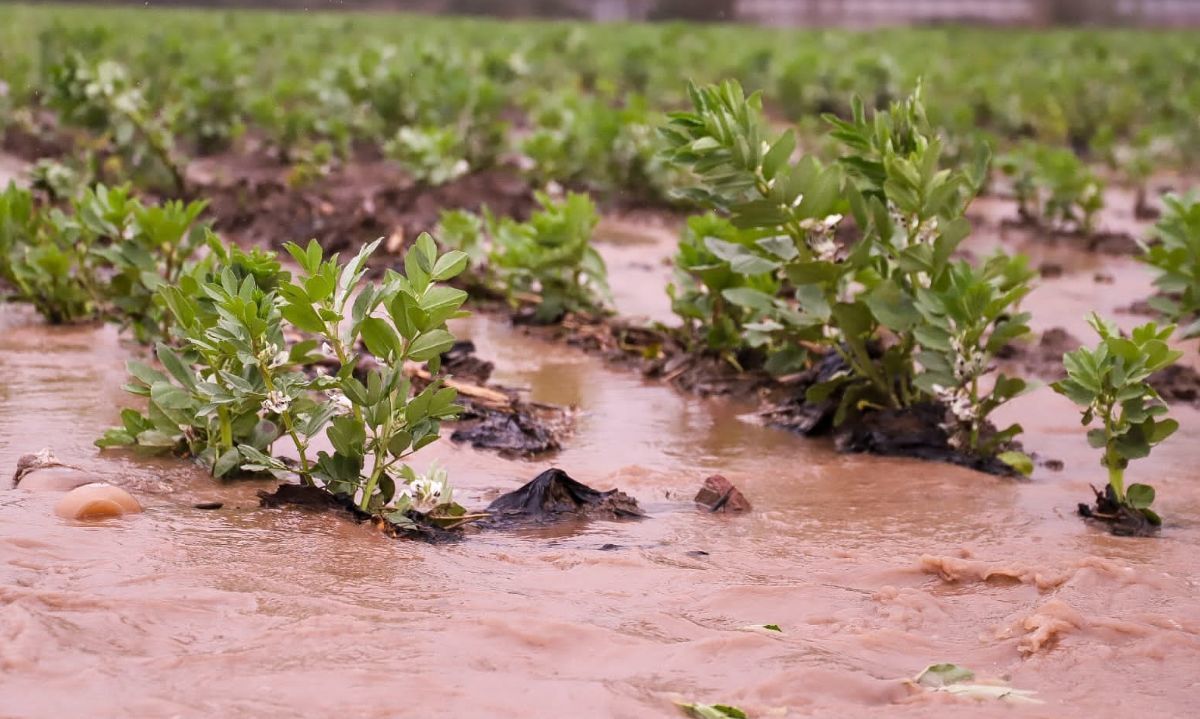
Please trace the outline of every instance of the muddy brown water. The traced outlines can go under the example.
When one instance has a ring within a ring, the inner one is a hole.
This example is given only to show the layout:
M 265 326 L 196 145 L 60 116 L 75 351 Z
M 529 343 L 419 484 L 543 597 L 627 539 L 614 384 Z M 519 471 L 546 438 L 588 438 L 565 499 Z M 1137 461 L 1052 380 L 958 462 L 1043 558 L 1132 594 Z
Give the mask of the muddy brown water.
M 608 717 L 674 716 L 673 699 L 734 703 L 756 716 L 1186 717 L 1200 704 L 1200 485 L 1197 481 L 1199 414 L 1179 408 L 1181 434 L 1131 471 L 1157 485 L 1168 524 L 1159 539 L 1119 539 L 1076 519 L 1073 508 L 1103 476 L 1069 405 L 1045 388 L 1018 400 L 1001 417 L 1024 422 L 1028 447 L 1065 461 L 1067 468 L 1018 483 L 938 464 L 835 454 L 829 446 L 745 422 L 746 405 L 684 396 L 572 350 L 520 335 L 495 318 L 475 317 L 454 328 L 497 364 L 497 381 L 528 388 L 533 399 L 578 405 L 583 413 L 565 451 L 549 461 L 513 461 L 442 443 L 421 454 L 419 465 L 436 458 L 448 466 L 463 503 L 476 507 L 554 464 L 596 488 L 620 487 L 640 500 L 650 519 L 480 534 L 460 544 L 437 546 L 390 540 L 334 517 L 258 508 L 254 495 L 265 483 L 218 484 L 187 463 L 94 451 L 93 437 L 118 419 L 124 360 L 141 352 L 109 327 L 47 329 L 26 307 L 0 307 L 0 488 L 20 454 L 47 446 L 94 477 L 127 488 L 143 502 L 143 515 L 78 524 L 53 516 L 56 493 L 0 490 L 0 717 L 289 717 L 293 716 Z M 1068 272 L 1030 298 L 1038 321 L 1086 336 L 1076 316 L 1095 305 L 1107 309 L 1142 295 L 1135 265 L 1104 259 L 1116 285 L 1095 284 L 1090 256 L 1069 256 Z M 1020 707 L 912 693 L 901 682 L 931 662 L 953 661 L 1036 692 L 1046 704 Z M 621 311 L 652 316 L 662 312 L 660 239 L 605 244 Z M 702 515 L 688 500 L 713 471 L 729 476 L 756 505 L 746 516 Z M 782 635 L 742 629 L 764 622 L 781 625 Z M 221 511 L 192 509 L 205 499 L 225 502 Z M 650 266 L 634 281 L 624 264 Z

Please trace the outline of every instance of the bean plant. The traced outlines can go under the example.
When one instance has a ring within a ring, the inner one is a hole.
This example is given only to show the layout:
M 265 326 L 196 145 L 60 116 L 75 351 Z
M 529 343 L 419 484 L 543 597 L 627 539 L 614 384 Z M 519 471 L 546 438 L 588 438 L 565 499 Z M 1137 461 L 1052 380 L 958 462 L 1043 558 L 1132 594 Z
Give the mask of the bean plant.
M 1168 195 L 1164 198 L 1165 209 L 1162 217 L 1155 226 L 1152 237 L 1156 242 L 1144 247 L 1142 259 L 1157 273 L 1154 283 L 1159 293 L 1149 301 L 1151 306 L 1171 322 L 1182 324 L 1181 335 L 1184 339 L 1200 335 L 1200 194 L 1191 194 L 1186 196 Z
M 1045 224 L 1054 229 L 1090 235 L 1094 232 L 1098 213 L 1104 209 L 1104 183 L 1071 149 L 1029 144 L 1004 157 L 999 164 L 1004 173 L 1010 178 L 1021 218 L 1034 224 Z
M 850 120 L 828 118 L 831 136 L 844 152 L 837 164 L 827 165 L 808 155 L 795 161 L 797 143 L 791 130 L 768 141 L 759 95 L 746 97 L 735 82 L 689 90 L 694 111 L 675 114 L 663 132 L 677 162 L 692 169 L 698 179 L 685 194 L 696 203 L 728 216 L 737 233 L 732 240 L 706 236 L 703 247 L 712 255 L 694 263 L 695 248 L 681 247 L 679 270 L 695 277 L 707 301 L 688 305 L 693 321 L 701 308 L 707 315 L 699 320 L 709 337 L 725 343 L 731 315 L 721 313 L 726 302 L 748 312 L 737 329 L 745 346 L 770 346 L 775 372 L 796 371 L 829 351 L 839 356 L 846 370 L 808 390 L 809 401 L 837 398 L 835 423 L 872 408 L 903 409 L 934 400 L 947 408 L 946 428 L 952 442 L 969 455 L 993 456 L 1021 431 L 1018 426 L 992 433 L 986 419 L 994 409 L 1026 388 L 1022 379 L 1001 377 L 987 393 L 980 382 L 1000 346 L 1027 333 L 1026 316 L 1014 310 L 1027 291 L 1031 275 L 1023 260 L 999 256 L 980 269 L 950 259 L 971 228 L 963 215 L 986 173 L 986 153 L 965 167 L 945 169 L 940 165 L 941 143 L 926 119 L 920 92 L 870 116 L 856 99 Z M 714 259 L 739 278 L 737 287 L 711 270 Z M 848 213 L 856 225 L 853 238 L 839 234 Z M 1000 458 L 1027 469 L 1025 459 L 1004 453 Z
M 179 351 L 160 344 L 157 352 L 165 373 L 131 362 L 132 392 L 149 397 L 148 413 L 125 411 L 122 426 L 109 431 L 98 443 L 103 447 L 132 446 L 190 454 L 210 463 L 216 477 L 239 470 L 297 477 L 300 482 L 351 498 L 363 511 L 385 515 L 396 524 L 411 523 L 414 494 L 407 488 L 421 478 L 405 463 L 415 452 L 437 440 L 441 421 L 457 416 L 456 392 L 436 379 L 418 390 L 412 382 L 410 365 L 424 363 L 436 374 L 442 354 L 455 342 L 445 323 L 461 315 L 466 292 L 441 284 L 463 271 L 468 257 L 454 251 L 439 255 L 433 239 L 424 233 L 406 255 L 403 273 L 389 271 L 380 283 L 366 282 L 367 260 L 380 242 L 370 243 L 345 265 L 335 255 L 326 258 L 318 244 L 286 246 L 301 271 L 295 279 L 282 272 L 273 257 L 228 250 L 207 271 L 161 291 L 176 321 Z M 431 512 L 451 519 L 463 513 L 449 501 L 448 487 Z M 315 369 L 325 357 L 338 368 L 330 374 Z M 275 456 L 274 447 L 280 439 L 289 447 L 287 456 Z M 364 366 L 360 347 L 365 347 L 378 361 Z M 333 452 L 314 447 L 323 432 Z
M 1109 322 L 1093 312 L 1088 321 L 1101 339 L 1095 348 L 1084 347 L 1066 354 L 1062 360 L 1068 376 L 1051 387 L 1082 408 L 1082 425 L 1098 425 L 1087 432 L 1089 445 L 1102 451 L 1100 463 L 1108 472 L 1106 498 L 1115 506 L 1140 515 L 1153 525 L 1161 525 L 1161 519 L 1151 507 L 1156 496 L 1152 485 L 1137 483 L 1126 486 L 1124 475 L 1130 461 L 1148 456 L 1153 448 L 1176 432 L 1179 423 L 1167 417 L 1168 408 L 1148 381 L 1151 375 L 1173 364 L 1183 354 L 1166 344 L 1176 327 L 1169 325 L 1161 327 L 1152 322 L 1137 327 L 1126 338 Z
M 553 322 L 568 312 L 601 312 L 610 300 L 606 268 L 602 258 L 590 242 L 599 217 L 588 195 L 572 193 L 557 201 L 545 193 L 536 193 L 540 207 L 526 223 L 507 217 L 496 217 L 486 210 L 481 220 L 467 212 L 455 211 L 443 213 L 440 233 L 445 244 L 468 255 L 477 264 L 480 285 L 504 296 L 515 307 L 531 301 L 535 304 L 534 319 L 540 322 Z
M 109 318 L 133 329 L 138 340 L 148 342 L 165 332 L 165 311 L 154 295 L 159 285 L 176 281 L 189 265 L 203 242 L 204 229 L 197 221 L 206 203 L 170 201 L 160 205 L 147 205 L 133 197 L 129 186 L 109 188 L 101 185 L 85 190 L 71 201 L 67 212 L 38 201 L 32 192 L 11 185 L 0 197 L 0 275 L 16 288 L 16 298 L 31 302 L 49 322 L 57 324 Z
M 123 64 L 109 60 L 91 63 L 77 53 L 68 53 L 51 70 L 48 103 L 67 124 L 79 126 L 100 134 L 101 140 L 96 146 L 111 151 L 128 163 L 132 169 L 167 173 L 172 191 L 182 193 L 186 188 L 185 162 L 178 156 L 168 122 L 153 111 L 139 86 Z

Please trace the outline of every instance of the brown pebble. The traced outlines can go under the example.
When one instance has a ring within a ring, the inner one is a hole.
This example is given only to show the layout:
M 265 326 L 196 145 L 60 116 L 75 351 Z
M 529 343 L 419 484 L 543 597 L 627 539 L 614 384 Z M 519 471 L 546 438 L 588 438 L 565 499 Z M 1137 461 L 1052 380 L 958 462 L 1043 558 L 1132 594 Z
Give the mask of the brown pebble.
M 712 512 L 724 511 L 731 512 L 739 512 L 748 511 L 752 508 L 750 503 L 740 491 L 728 480 L 720 475 L 714 475 L 707 478 L 693 501 Z
M 96 483 L 78 487 L 65 494 L 55 507 L 55 511 L 60 517 L 77 520 L 106 518 L 141 512 L 142 508 L 136 499 L 123 489 L 108 484 Z
M 204 502 L 200 502 L 193 504 L 194 508 L 204 510 L 215 510 L 223 508 L 223 502 L 215 501 L 206 501 Z

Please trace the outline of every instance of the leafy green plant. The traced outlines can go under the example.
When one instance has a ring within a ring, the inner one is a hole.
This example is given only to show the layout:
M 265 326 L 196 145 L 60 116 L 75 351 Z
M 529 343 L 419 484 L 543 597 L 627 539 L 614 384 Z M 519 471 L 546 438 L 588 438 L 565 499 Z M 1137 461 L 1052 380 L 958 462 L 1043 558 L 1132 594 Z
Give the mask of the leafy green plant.
M 157 162 L 157 169 L 166 172 L 175 191 L 181 193 L 186 189 L 185 163 L 176 153 L 173 138 L 165 121 L 151 110 L 141 90 L 124 65 L 113 61 L 90 64 L 77 53 L 70 53 L 51 69 L 51 79 L 48 103 L 66 123 L 80 126 L 102 134 L 104 140 L 111 143 L 115 152 L 137 168 L 145 167 L 148 162 Z
M 1182 325 L 1181 337 L 1190 338 L 1200 335 L 1200 195 L 1193 194 L 1185 196 L 1168 195 L 1164 198 L 1165 212 L 1155 227 L 1152 236 L 1157 242 L 1144 247 L 1142 261 L 1152 267 L 1157 274 L 1154 283 L 1159 293 L 1148 302 L 1169 321 Z
M 947 407 L 949 433 L 966 453 L 991 456 L 1007 444 L 1019 429 L 992 434 L 985 426 L 988 413 L 1025 387 L 1020 381 L 1004 379 L 991 394 L 979 391 L 979 377 L 989 369 L 994 352 L 1005 342 L 1029 330 L 1013 309 L 1028 291 L 1030 274 L 1022 261 L 999 257 L 981 272 L 951 262 L 951 255 L 971 230 L 963 214 L 986 174 L 987 156 L 960 170 L 940 167 L 941 144 L 926 119 L 920 92 L 869 119 L 861 102 L 855 101 L 850 121 L 830 117 L 831 135 L 845 152 L 837 165 L 827 167 L 809 156 L 793 162 L 797 142 L 791 130 L 767 142 L 759 96 L 745 97 L 736 82 L 689 90 L 695 111 L 675 114 L 664 132 L 676 162 L 691 168 L 698 180 L 685 194 L 696 203 L 727 215 L 738 233 L 736 243 L 709 237 L 703 243 L 712 256 L 702 256 L 685 236 L 680 269 L 700 268 L 717 287 L 732 280 L 712 266 L 719 261 L 730 274 L 763 286 L 721 287 L 721 298 L 751 313 L 738 329 L 746 346 L 774 345 L 780 361 L 771 368 L 788 371 L 808 363 L 810 351 L 837 353 L 847 369 L 807 391 L 810 402 L 838 399 L 835 425 L 851 414 L 878 408 L 902 409 L 935 400 Z M 706 333 L 727 343 L 730 326 L 707 290 L 708 304 L 680 308 L 709 323 Z M 859 237 L 847 243 L 836 236 L 845 211 L 853 216 Z M 916 380 L 925 360 L 929 363 L 920 382 Z
M 711 213 L 688 218 L 674 260 L 675 266 L 674 281 L 668 288 L 673 311 L 684 320 L 689 334 L 701 333 L 705 345 L 738 367 L 737 353 L 747 347 L 767 350 L 767 367 L 783 364 L 779 371 L 785 371 L 793 346 L 777 332 L 787 327 L 778 316 L 788 312 L 787 306 L 777 298 L 780 283 L 773 273 L 774 264 L 763 262 L 763 272 L 755 274 L 752 260 L 742 258 L 742 248 L 749 244 L 738 229 L 727 219 Z M 752 290 L 760 301 L 754 309 L 728 298 L 738 299 L 743 290 Z M 738 262 L 736 271 L 729 263 Z
M 1053 389 L 1081 407 L 1083 426 L 1100 425 L 1087 432 L 1089 446 L 1102 450 L 1101 463 L 1108 471 L 1108 485 L 1104 496 L 1113 511 L 1126 511 L 1142 516 L 1152 525 L 1161 525 L 1161 519 L 1151 508 L 1155 498 L 1154 488 L 1142 482 L 1126 486 L 1124 475 L 1130 461 L 1148 456 L 1154 447 L 1172 435 L 1180 425 L 1166 416 L 1168 408 L 1147 380 L 1152 374 L 1173 364 L 1183 354 L 1170 348 L 1167 342 L 1176 327 L 1171 325 L 1160 327 L 1152 322 L 1136 327 L 1128 337 L 1123 337 L 1114 325 L 1093 313 L 1088 320 L 1101 339 L 1095 348 L 1083 347 L 1063 356 L 1067 378 L 1052 385 Z M 1110 509 L 1102 503 L 1101 510 Z
M 912 331 L 921 348 L 915 358 L 922 368 L 914 381 L 917 386 L 943 403 L 954 418 L 948 425 L 951 442 L 972 454 L 993 456 L 1022 431 L 1019 424 L 988 434 L 988 415 L 1002 404 L 1024 393 L 1029 388 L 1025 380 L 1000 373 L 986 390 L 983 377 L 992 370 L 991 362 L 1008 343 L 1029 333 L 1029 312 L 1010 312 L 1031 290 L 1029 282 L 1035 275 L 1024 257 L 1009 257 L 1001 254 L 995 256 L 977 270 L 965 261 L 952 264 L 936 284 L 918 290 L 915 305 L 922 321 Z M 1027 457 L 1014 452 L 1001 457 L 1024 474 L 1032 473 L 1032 466 Z
M 435 186 L 444 184 L 465 175 L 471 168 L 464 156 L 464 148 L 454 129 L 442 127 L 402 127 L 393 139 L 386 144 L 385 151 L 389 157 L 399 162 L 416 180 Z
M 389 271 L 381 284 L 365 282 L 366 261 L 380 242 L 366 246 L 345 266 L 335 256 L 325 258 L 319 244 L 286 246 L 302 273 L 294 280 L 281 272 L 272 257 L 228 251 L 205 273 L 160 290 L 177 323 L 176 333 L 185 344 L 182 355 L 161 344 L 158 353 L 167 374 L 131 363 L 132 391 L 149 397 L 149 413 L 125 412 L 123 424 L 98 441 L 102 447 L 131 445 L 184 452 L 210 462 L 217 477 L 238 469 L 298 477 L 300 481 L 352 499 L 363 511 L 385 515 L 396 525 L 412 521 L 413 512 L 454 521 L 463 512 L 449 501 L 449 488 L 423 494 L 397 490 L 421 479 L 405 462 L 412 454 L 438 439 L 440 421 L 457 415 L 456 392 L 434 380 L 418 391 L 408 375 L 408 363 L 426 363 L 436 373 L 441 355 L 455 342 L 444 323 L 460 315 L 466 292 L 439 284 L 463 271 L 468 258 L 461 252 L 438 255 L 433 239 L 423 234 L 405 256 L 405 274 Z M 321 358 L 320 347 L 337 366 L 336 374 L 304 370 Z M 279 438 L 290 442 L 293 462 L 273 456 L 272 447 Z M 334 452 L 313 449 L 313 440 L 323 432 Z M 378 360 L 369 368 L 360 362 L 360 344 Z M 425 512 L 412 504 L 413 498 L 437 501 Z M 447 486 L 436 477 L 426 483 Z
M 154 296 L 159 285 L 175 282 L 192 262 L 207 230 L 196 222 L 206 203 L 170 201 L 161 205 L 145 205 L 133 197 L 129 186 L 109 188 L 99 184 L 71 200 L 69 213 L 39 205 L 30 192 L 10 187 L 0 198 L 0 250 L 4 257 L 0 272 L 18 289 L 18 298 L 32 302 L 51 323 L 66 323 L 96 318 L 109 319 L 133 328 L 137 340 L 146 342 L 165 334 L 166 311 Z
M 15 288 L 17 299 L 32 303 L 40 314 L 52 324 L 65 324 L 94 318 L 101 307 L 102 295 L 98 263 L 92 253 L 93 237 L 74 231 L 71 218 L 60 211 L 48 212 L 37 204 L 32 193 L 10 184 L 0 198 L 0 274 Z
M 442 213 L 440 228 L 442 240 L 446 246 L 462 252 L 470 259 L 475 283 L 492 292 L 504 295 L 514 307 L 530 303 L 535 304 L 534 319 L 539 322 L 553 322 L 567 312 L 602 312 L 609 300 L 606 267 L 600 255 L 591 245 L 592 235 L 599 218 L 595 206 L 587 195 L 571 193 L 561 200 L 555 200 L 545 193 L 536 193 L 540 207 L 526 223 L 507 217 L 495 217 L 485 210 L 483 217 L 462 210 Z
M 1044 223 L 1057 229 L 1076 231 L 1086 235 L 1093 233 L 1097 216 L 1104 207 L 1104 182 L 1070 149 L 1030 144 L 1001 159 L 1000 167 L 1011 180 L 1018 204 L 1018 211 L 1023 220 L 1039 224 Z

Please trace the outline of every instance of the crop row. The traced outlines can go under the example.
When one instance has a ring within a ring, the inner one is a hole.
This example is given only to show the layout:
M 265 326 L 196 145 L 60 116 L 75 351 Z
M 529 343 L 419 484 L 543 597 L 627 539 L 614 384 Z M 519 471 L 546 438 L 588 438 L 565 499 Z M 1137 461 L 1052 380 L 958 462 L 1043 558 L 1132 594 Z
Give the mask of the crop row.
M 1188 34 L 1100 31 L 1017 33 L 979 30 L 795 31 L 690 26 L 596 26 L 381 16 L 37 8 L 17 5 L 0 8 L 0 122 L 18 138 L 69 139 L 68 165 L 87 180 L 129 180 L 178 195 L 186 192 L 186 157 L 252 147 L 295 167 L 294 181 L 304 182 L 364 148 L 385 154 L 421 181 L 436 185 L 500 162 L 517 165 L 537 187 L 552 181 L 578 189 L 604 190 L 666 202 L 683 181 L 676 167 L 661 162 L 656 131 L 664 112 L 686 107 L 685 82 L 732 78 L 774 100 L 767 109 L 774 123 L 793 123 L 805 152 L 830 161 L 839 153 L 838 142 L 823 131 L 823 114 L 852 119 L 851 96 L 863 97 L 868 108 L 884 109 L 923 79 L 932 124 L 941 129 L 947 157 L 966 161 L 986 145 L 999 149 L 1025 215 L 1068 228 L 1088 230 L 1103 199 L 1103 177 L 1113 172 L 1140 187 L 1155 169 L 1196 166 L 1200 135 L 1199 57 Z
M 0 278 L 53 323 L 106 317 L 132 327 L 138 340 L 155 343 L 162 370 L 132 362 L 130 391 L 147 399 L 148 411 L 127 410 L 100 446 L 130 445 L 198 457 L 219 477 L 236 471 L 271 472 L 351 497 L 362 510 L 386 515 L 394 525 L 433 520 L 454 523 L 462 512 L 404 461 L 437 437 L 439 422 L 456 415 L 454 391 L 437 383 L 414 385 L 412 366 L 424 362 L 436 376 L 440 355 L 454 343 L 446 322 L 459 316 L 469 294 L 448 281 L 506 299 L 538 322 L 555 322 L 572 313 L 603 313 L 608 303 L 605 266 L 589 243 L 598 215 L 586 194 L 539 195 L 541 208 L 527 221 L 447 210 L 437 233 L 443 247 L 424 234 L 408 249 L 401 271 L 388 270 L 380 282 L 367 279 L 365 264 L 380 242 L 365 247 L 347 264 L 313 244 L 287 246 L 296 276 L 271 253 L 228 246 L 199 223 L 204 203 L 145 203 L 126 187 L 96 185 L 66 203 L 47 191 L 10 188 L 0 196 Z M 997 254 L 978 263 L 955 258 L 970 229 L 965 213 L 987 177 L 986 153 L 965 162 L 945 152 L 946 139 L 932 126 L 920 91 L 877 112 L 853 102 L 849 119 L 826 118 L 828 141 L 842 148 L 835 163 L 800 152 L 795 131 L 776 132 L 762 113 L 761 99 L 730 83 L 688 88 L 691 111 L 676 112 L 658 129 L 668 150 L 655 159 L 687 180 L 682 194 L 709 212 L 690 219 L 680 240 L 672 302 L 685 325 L 672 333 L 694 353 L 719 357 L 738 370 L 811 377 L 800 399 L 833 429 L 908 415 L 934 421 L 944 450 L 965 464 L 995 471 L 1029 473 L 1033 465 L 1016 443 L 1020 425 L 998 429 L 988 420 L 994 409 L 1030 389 L 1024 378 L 993 374 L 999 351 L 1028 337 L 1028 314 L 1019 307 L 1033 285 L 1025 257 Z M 1052 387 L 1081 406 L 1089 441 L 1100 450 L 1110 481 L 1096 511 L 1132 531 L 1159 524 L 1149 485 L 1124 483 L 1124 469 L 1178 427 L 1147 380 L 1181 356 L 1167 345 L 1176 327 L 1147 323 L 1126 336 L 1094 315 L 1100 344 L 1064 356 L 1065 379 Z M 1190 337 L 1200 329 L 1200 200 L 1168 196 L 1164 215 L 1144 251 L 1160 291 L 1152 305 Z M 294 461 L 272 454 L 278 440 L 292 444 Z M 309 452 L 318 436 L 327 437 L 335 453 Z M 412 485 L 424 491 L 425 511 L 414 508 Z

